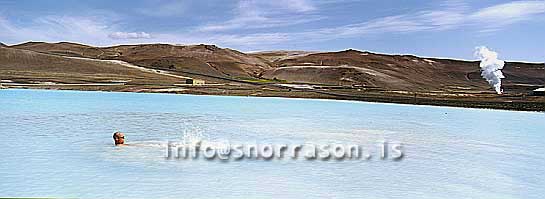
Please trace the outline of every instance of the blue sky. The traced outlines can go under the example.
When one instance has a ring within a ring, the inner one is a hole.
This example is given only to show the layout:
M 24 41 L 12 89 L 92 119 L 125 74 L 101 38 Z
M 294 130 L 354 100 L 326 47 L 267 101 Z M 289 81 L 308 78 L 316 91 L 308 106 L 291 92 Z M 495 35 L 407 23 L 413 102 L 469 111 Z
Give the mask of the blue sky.
M 498 52 L 501 59 L 540 62 L 545 62 L 545 1 L 500 1 L 482 0 L 478 1 L 464 0 L 427 1 L 421 0 L 384 0 L 380 1 L 362 0 L 266 0 L 262 1 L 246 0 L 235 1 L 221 0 L 177 1 L 172 0 L 118 1 L 98 0 L 94 1 L 74 0 L 0 0 L 0 42 L 14 44 L 29 41 L 68 41 L 100 46 L 142 43 L 196 44 L 201 43 L 214 44 L 247 52 L 267 50 L 301 50 L 336 51 L 350 48 L 392 54 L 411 54 L 430 57 L 446 57 L 464 59 L 474 59 L 473 52 L 476 46 L 486 46 Z

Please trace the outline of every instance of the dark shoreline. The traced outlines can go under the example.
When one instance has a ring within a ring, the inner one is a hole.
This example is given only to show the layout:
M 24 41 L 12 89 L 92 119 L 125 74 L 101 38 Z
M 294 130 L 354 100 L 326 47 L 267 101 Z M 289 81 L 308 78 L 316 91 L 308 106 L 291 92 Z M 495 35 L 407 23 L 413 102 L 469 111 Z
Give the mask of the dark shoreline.
M 539 112 L 545 112 L 545 102 L 522 101 L 512 102 L 486 101 L 475 99 L 471 100 L 463 99 L 436 98 L 432 99 L 421 97 L 393 96 L 368 96 L 364 95 L 358 96 L 328 92 L 318 91 L 310 91 L 305 89 L 301 89 L 297 91 L 279 92 L 262 92 L 256 95 L 254 90 L 247 90 L 247 92 L 236 92 L 218 93 L 189 90 L 182 92 L 172 92 L 148 90 L 142 89 L 138 90 L 122 89 L 89 88 L 81 87 L 63 87 L 51 85 L 52 86 L 14 86 L 4 87 L 4 89 L 25 89 L 48 90 L 84 91 L 120 92 L 141 93 L 183 94 L 196 95 L 223 96 L 236 96 L 259 97 L 297 98 L 300 99 L 315 99 L 338 100 L 365 102 L 385 103 L 409 105 L 421 105 L 447 107 L 486 109 L 501 110 Z

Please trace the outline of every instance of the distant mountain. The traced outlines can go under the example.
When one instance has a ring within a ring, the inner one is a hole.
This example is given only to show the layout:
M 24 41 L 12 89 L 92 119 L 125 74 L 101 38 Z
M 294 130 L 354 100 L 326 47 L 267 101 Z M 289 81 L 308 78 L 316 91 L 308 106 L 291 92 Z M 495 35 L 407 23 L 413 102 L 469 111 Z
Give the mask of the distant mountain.
M 336 52 L 278 51 L 244 53 L 226 48 L 220 48 L 214 45 L 179 45 L 157 44 L 124 45 L 108 47 L 96 47 L 73 43 L 63 42 L 58 43 L 28 42 L 3 49 L 14 49 L 9 52 L 25 58 L 31 57 L 32 51 L 37 53 L 46 60 L 51 59 L 62 60 L 66 67 L 75 67 L 84 68 L 85 62 L 77 61 L 65 57 L 80 57 L 105 60 L 122 60 L 138 66 L 169 71 L 187 72 L 212 76 L 236 79 L 274 79 L 286 82 L 331 85 L 346 85 L 393 90 L 416 91 L 442 91 L 446 92 L 471 91 L 490 91 L 488 84 L 480 75 L 479 63 L 475 61 L 467 61 L 418 57 L 410 55 L 389 55 L 351 50 Z M 531 89 L 545 84 L 545 64 L 539 64 L 508 62 L 503 71 L 506 77 L 503 81 L 506 92 L 525 92 Z M 26 59 L 20 60 L 8 59 L 10 70 L 17 70 L 17 67 L 26 67 L 25 62 L 39 62 L 45 67 L 49 62 L 36 57 L 31 60 Z M 6 50 L 0 54 L 5 59 L 0 59 L 0 70 L 6 69 Z M 57 70 L 53 68 L 41 68 L 38 70 Z
M 5 45 L 5 44 L 0 42 L 0 47 L 7 47 L 7 45 Z
M 10 47 L 14 48 L 28 50 L 45 53 L 59 55 L 77 57 L 98 58 L 98 55 L 102 54 L 103 51 L 99 48 L 81 44 L 66 42 L 53 43 L 37 42 L 26 42 L 26 43 L 14 45 Z
M 30 50 L 40 52 L 67 56 L 71 56 L 101 59 L 113 59 L 126 61 L 141 66 L 152 68 L 180 71 L 193 72 L 219 76 L 236 77 L 257 77 L 265 71 L 270 69 L 270 65 L 265 60 L 230 49 L 219 48 L 213 45 L 193 45 L 183 46 L 179 45 L 157 44 L 125 45 L 108 47 L 102 48 L 64 42 L 57 43 L 29 42 L 13 46 L 13 48 Z
M 100 82 L 100 83 L 116 81 L 129 81 L 135 83 L 151 83 L 155 84 L 179 82 L 182 80 L 158 74 L 156 74 L 124 66 L 118 63 L 106 61 L 66 57 L 13 48 L 0 48 L 0 79 L 15 80 L 26 83 L 47 81 L 48 82 L 95 83 Z
M 336 52 L 308 53 L 301 55 L 286 56 L 273 62 L 273 69 L 266 72 L 263 77 L 271 79 L 273 78 L 286 80 L 292 82 L 341 85 L 357 85 L 397 90 L 465 90 L 469 89 L 478 90 L 488 90 L 489 86 L 485 80 L 481 78 L 480 73 L 479 62 L 417 57 L 410 55 L 387 55 L 351 50 Z M 532 87 L 545 84 L 545 64 L 516 63 L 508 62 L 503 71 L 506 77 L 504 81 L 504 87 L 526 90 L 526 86 Z M 264 55 L 254 54 L 259 57 L 270 56 L 271 51 Z

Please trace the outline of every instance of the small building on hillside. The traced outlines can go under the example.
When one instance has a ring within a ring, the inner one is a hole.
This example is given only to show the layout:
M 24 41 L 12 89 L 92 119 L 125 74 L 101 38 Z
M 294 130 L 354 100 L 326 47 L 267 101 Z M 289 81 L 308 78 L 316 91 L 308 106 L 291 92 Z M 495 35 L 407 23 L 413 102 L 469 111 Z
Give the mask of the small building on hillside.
M 545 96 L 545 86 L 544 88 L 540 88 L 536 89 L 531 92 L 531 95 L 538 96 Z
M 190 78 L 192 79 L 186 79 L 185 82 L 186 84 L 197 85 L 204 85 L 205 83 L 205 81 L 203 80 L 198 79 L 194 79 Z

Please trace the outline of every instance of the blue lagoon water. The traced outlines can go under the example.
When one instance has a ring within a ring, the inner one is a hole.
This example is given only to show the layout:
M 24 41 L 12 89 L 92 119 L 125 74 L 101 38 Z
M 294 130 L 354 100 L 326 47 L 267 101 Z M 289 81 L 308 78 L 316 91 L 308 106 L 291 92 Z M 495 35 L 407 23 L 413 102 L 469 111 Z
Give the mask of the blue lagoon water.
M 401 198 L 545 198 L 545 156 L 542 151 L 545 144 L 545 113 L 521 112 L 339 101 L 296 99 L 179 95 L 7 89 L 0 92 L 0 196 L 7 197 L 143 198 Z M 211 139 L 225 139 L 237 141 L 278 142 L 329 142 L 367 144 L 382 140 L 402 143 L 405 156 L 401 161 L 384 160 L 374 157 L 368 160 L 324 160 L 287 159 L 266 161 L 245 159 L 240 161 L 165 160 L 165 148 L 148 143 L 164 143 L 170 140 L 179 140 L 185 131 L 200 130 Z M 124 132 L 128 143 L 136 143 L 142 146 L 113 147 L 112 134 L 116 129 Z

